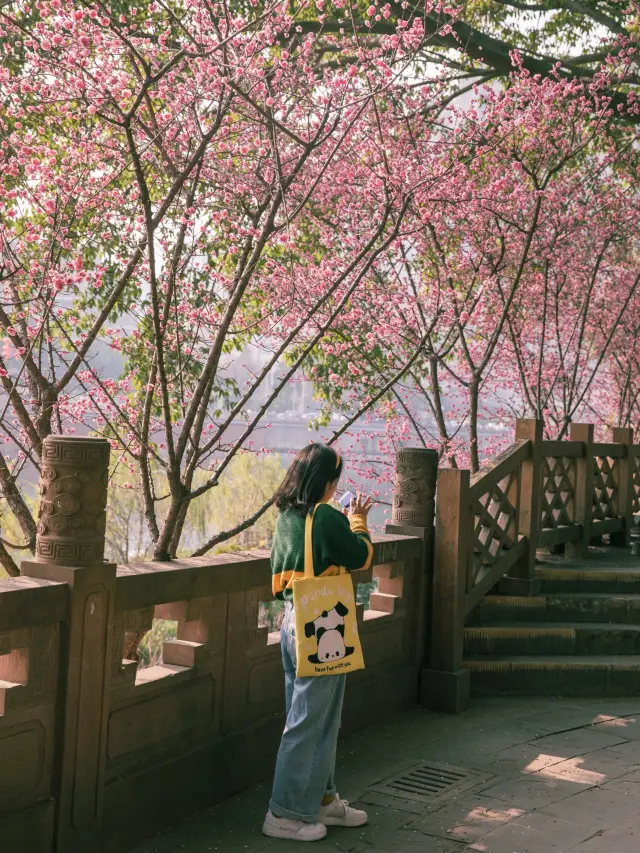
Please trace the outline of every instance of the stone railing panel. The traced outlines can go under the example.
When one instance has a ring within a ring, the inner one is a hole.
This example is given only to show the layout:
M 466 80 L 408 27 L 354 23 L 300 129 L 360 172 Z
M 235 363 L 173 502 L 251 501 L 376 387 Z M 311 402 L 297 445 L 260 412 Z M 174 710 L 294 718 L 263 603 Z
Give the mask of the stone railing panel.
M 227 596 L 202 596 L 186 601 L 169 602 L 117 613 L 112 641 L 112 670 L 118 667 L 117 656 L 122 653 L 127 632 L 136 633 L 150 628 L 154 618 L 174 620 L 178 622 L 176 639 L 164 641 L 162 662 L 141 670 L 136 662 L 121 660 L 120 678 L 112 683 L 107 746 L 107 780 L 114 779 L 124 773 L 140 772 L 157 764 L 177 759 L 186 752 L 203 746 L 221 735 L 224 663 L 226 636 Z M 154 576 L 150 575 L 149 584 L 155 584 Z
M 258 612 L 260 602 L 271 596 L 269 584 L 262 584 L 243 591 L 235 591 L 228 594 L 228 612 L 226 658 L 226 673 L 224 689 L 223 732 L 227 734 L 255 724 L 282 711 L 283 706 L 281 654 L 279 645 L 269 644 L 267 629 L 258 628 Z
M 12 853 L 83 853 L 87 850 L 120 851 L 141 834 L 242 789 L 271 772 L 283 724 L 284 688 L 278 632 L 259 625 L 260 604 L 272 598 L 269 554 L 261 551 L 117 567 L 104 561 L 104 517 L 108 481 L 109 441 L 50 435 L 43 451 L 35 560 L 23 560 L 20 578 L 0 582 L 0 847 Z M 367 669 L 350 678 L 345 707 L 345 728 L 360 728 L 392 710 L 415 705 L 424 646 L 425 539 L 419 529 L 422 503 L 433 498 L 434 476 L 406 470 L 396 516 L 415 525 L 375 539 L 373 568 L 353 575 L 353 583 L 379 581 L 366 612 L 360 606 L 358 614 Z M 141 665 L 140 644 L 151 630 L 154 636 L 145 641 L 145 665 Z
M 0 582 L 0 848 L 9 851 L 28 851 L 32 853 L 49 853 L 53 840 L 55 782 L 54 777 L 54 763 L 61 624 L 67 617 L 67 586 L 34 579 L 16 578 Z

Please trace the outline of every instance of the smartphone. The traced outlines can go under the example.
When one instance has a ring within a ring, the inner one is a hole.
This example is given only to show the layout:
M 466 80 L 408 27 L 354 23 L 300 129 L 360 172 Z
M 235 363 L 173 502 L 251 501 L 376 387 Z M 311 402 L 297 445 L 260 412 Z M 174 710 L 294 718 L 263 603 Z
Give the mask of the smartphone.
M 338 502 L 343 508 L 348 510 L 350 507 L 352 499 L 354 501 L 356 497 L 351 491 L 346 491 L 339 500 Z

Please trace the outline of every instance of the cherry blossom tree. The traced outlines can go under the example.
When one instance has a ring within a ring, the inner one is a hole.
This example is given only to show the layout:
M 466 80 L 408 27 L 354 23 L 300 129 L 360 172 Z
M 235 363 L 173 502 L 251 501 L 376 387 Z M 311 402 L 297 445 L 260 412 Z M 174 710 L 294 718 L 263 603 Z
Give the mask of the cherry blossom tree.
M 510 91 L 486 91 L 484 101 L 465 110 L 454 130 L 464 139 L 469 123 L 482 118 L 483 144 L 469 163 L 459 160 L 438 200 L 431 203 L 422 229 L 376 266 L 376 285 L 367 295 L 367 305 L 342 316 L 343 323 L 319 350 L 311 374 L 330 408 L 342 404 L 345 410 L 380 381 L 426 336 L 421 355 L 385 399 L 386 415 L 394 424 L 387 432 L 389 443 L 418 439 L 423 445 L 437 447 L 450 464 L 466 464 L 478 471 L 481 455 L 479 424 L 488 420 L 503 422 L 514 415 L 543 418 L 549 434 L 564 438 L 571 420 L 584 416 L 601 421 L 621 419 L 609 375 L 610 361 L 624 357 L 617 372 L 626 389 L 625 406 L 638 379 L 634 358 L 624 358 L 626 334 L 638 311 L 640 266 L 636 248 L 635 224 L 638 220 L 638 160 L 635 128 L 613 128 L 608 100 L 594 113 L 580 83 L 558 79 L 533 80 L 525 73 L 514 76 Z M 484 453 L 498 448 L 489 434 Z M 344 366 L 336 378 L 336 356 Z
M 8 61 L 1 71 L 2 168 L 0 230 L 0 324 L 4 338 L 0 377 L 4 393 L 0 421 L 14 455 L 0 457 L 0 490 L 22 531 L 23 542 L 2 543 L 0 559 L 6 570 L 16 572 L 9 545 L 33 551 L 37 525 L 25 493 L 28 470 L 37 472 L 43 439 L 53 432 L 88 430 L 111 438 L 117 465 L 128 470 L 141 499 L 157 560 L 175 556 L 190 504 L 217 486 L 236 453 L 258 450 L 265 412 L 362 286 L 374 262 L 414 219 L 418 194 L 439 181 L 447 167 L 426 154 L 407 167 L 403 157 L 391 157 L 391 148 L 406 149 L 409 132 L 434 133 L 419 117 L 443 94 L 439 82 L 417 89 L 407 80 L 412 55 L 426 37 L 418 19 L 373 47 L 359 48 L 357 64 L 312 67 L 313 34 L 305 34 L 295 20 L 306 11 L 277 2 L 232 13 L 226 5 L 194 0 L 171 6 L 149 1 L 116 14 L 104 4 L 47 0 L 5 3 L 0 10 L 0 43 Z M 267 352 L 265 367 L 240 382 L 227 371 L 231 356 L 251 342 Z M 296 348 L 290 369 L 249 418 L 246 413 L 275 364 Z M 101 351 L 116 351 L 125 363 L 122 375 L 108 375 L 97 366 Z M 267 505 L 234 529 L 215 533 L 203 550 L 218 544 L 255 520 Z M 316 238 L 321 239 L 327 262 L 319 263 Z M 407 130 L 407 108 L 418 117 Z M 233 423 L 248 417 L 239 435 Z
M 392 445 L 416 432 L 426 444 L 432 440 L 413 401 L 421 399 L 437 420 L 437 444 L 452 463 L 465 454 L 478 466 L 478 421 L 497 377 L 504 376 L 525 396 L 532 370 L 505 365 L 505 352 L 515 352 L 529 296 L 539 293 L 539 264 L 558 250 L 558 272 L 572 238 L 553 235 L 564 193 L 590 179 L 595 184 L 582 215 L 597 203 L 598 158 L 617 198 L 633 198 L 633 130 L 609 131 L 616 108 L 633 117 L 636 103 L 609 94 L 636 55 L 624 45 L 587 84 L 555 75 L 534 80 L 516 54 L 509 88 L 485 90 L 466 107 L 457 102 L 446 74 L 423 80 L 419 58 L 426 45 L 450 33 L 456 9 L 426 4 L 423 16 L 371 4 L 360 24 L 343 4 L 342 32 L 324 32 L 320 55 L 310 16 L 323 24 L 323 4 L 269 2 L 243 7 L 198 0 L 168 4 L 147 0 L 132 8 L 71 0 L 12 0 L 1 5 L 0 132 L 0 330 L 0 416 L 7 453 L 0 456 L 0 491 L 23 539 L 0 542 L 0 562 L 10 574 L 18 572 L 12 550 L 33 551 L 37 526 L 28 492 L 50 433 L 91 432 L 111 440 L 119 483 L 139 494 L 155 560 L 177 555 L 190 509 L 222 482 L 238 454 L 260 452 L 268 443 L 268 410 L 301 370 L 314 379 L 329 405 L 346 408 L 345 422 L 330 441 L 346 441 L 351 425 L 377 408 L 388 417 L 386 440 Z M 595 310 L 609 281 L 633 300 L 632 259 L 612 234 L 589 303 Z M 590 319 L 581 352 L 609 340 L 602 362 L 609 365 L 619 317 L 612 307 L 597 334 Z M 269 498 L 240 523 L 213 533 L 195 553 L 203 553 L 247 528 L 267 511 Z M 560 300 L 580 325 L 577 292 L 589 266 L 586 259 Z M 237 374 L 231 363 L 250 344 L 264 351 L 262 367 Z M 609 175 L 619 164 L 610 153 L 627 147 L 626 196 Z M 283 359 L 288 365 L 273 387 L 267 382 Z M 373 25 L 385 21 L 389 31 L 370 38 Z M 530 315 L 539 327 L 541 300 L 536 299 Z M 118 361 L 113 370 L 105 369 L 105 352 Z M 326 61 L 333 43 L 338 59 Z M 349 54 L 336 50 L 348 40 Z

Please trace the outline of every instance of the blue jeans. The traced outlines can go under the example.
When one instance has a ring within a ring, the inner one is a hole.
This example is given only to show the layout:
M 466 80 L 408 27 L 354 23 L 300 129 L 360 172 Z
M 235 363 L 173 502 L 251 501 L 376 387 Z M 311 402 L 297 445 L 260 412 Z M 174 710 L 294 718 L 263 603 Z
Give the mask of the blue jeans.
M 275 816 L 308 822 L 316 822 L 320 805 L 325 794 L 336 795 L 334 778 L 338 732 L 341 720 L 346 674 L 296 678 L 295 618 L 292 605 L 287 602 L 281 632 L 281 645 L 285 677 L 286 723 L 277 758 L 270 810 Z

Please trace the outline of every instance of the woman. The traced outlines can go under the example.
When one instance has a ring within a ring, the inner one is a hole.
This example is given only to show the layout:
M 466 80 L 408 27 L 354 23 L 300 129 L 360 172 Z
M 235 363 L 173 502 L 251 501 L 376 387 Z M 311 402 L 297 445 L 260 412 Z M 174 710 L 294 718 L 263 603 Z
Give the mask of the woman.
M 366 813 L 352 808 L 336 792 L 334 780 L 337 739 L 341 716 L 346 674 L 296 678 L 295 618 L 293 611 L 293 582 L 304 575 L 305 518 L 317 506 L 313 522 L 312 545 L 315 575 L 337 575 L 341 567 L 350 570 L 369 568 L 373 550 L 366 520 L 372 502 L 359 495 L 352 503 L 347 517 L 328 504 L 335 494 L 343 465 L 338 454 L 325 445 L 311 444 L 298 454 L 276 494 L 276 505 L 280 511 L 271 554 L 273 594 L 286 602 L 281 634 L 282 653 L 285 675 L 286 723 L 278 755 L 270 807 L 263 826 L 263 834 L 272 837 L 308 841 L 319 840 L 325 836 L 327 825 L 358 827 L 368 822 Z

